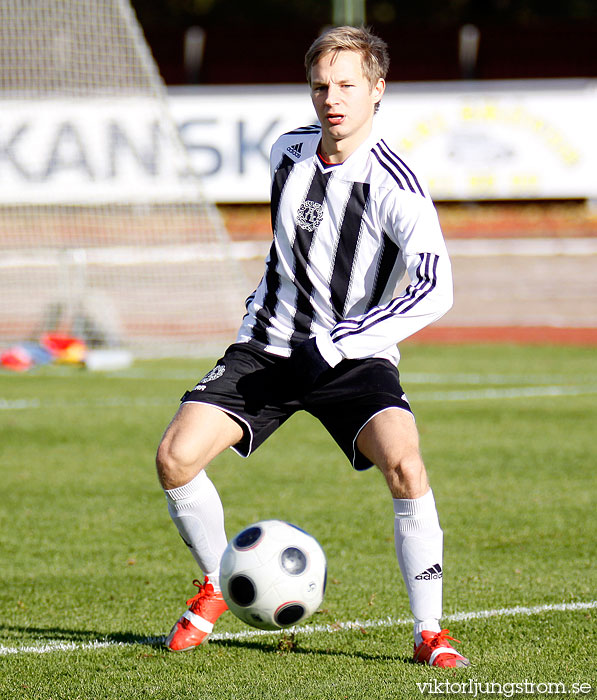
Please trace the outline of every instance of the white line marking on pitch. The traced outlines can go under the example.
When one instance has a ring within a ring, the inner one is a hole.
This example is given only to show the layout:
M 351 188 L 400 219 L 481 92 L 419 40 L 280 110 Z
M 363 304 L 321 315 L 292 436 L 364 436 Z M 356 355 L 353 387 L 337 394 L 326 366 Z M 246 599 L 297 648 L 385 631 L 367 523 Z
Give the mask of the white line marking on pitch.
M 477 373 L 448 373 L 412 372 L 407 370 L 400 374 L 405 384 L 434 384 L 509 385 L 519 384 L 530 385 L 547 385 L 573 383 L 589 383 L 594 381 L 594 375 L 572 374 L 568 375 L 556 374 L 535 374 L 529 373 L 523 374 L 491 373 L 487 374 Z M 101 378 L 152 381 L 194 381 L 195 375 L 191 370 L 166 371 L 150 370 L 143 367 L 134 367 L 129 369 L 103 373 Z M 202 370 L 197 370 L 198 374 Z
M 266 631 L 253 629 L 236 632 L 227 632 L 211 634 L 210 641 L 228 641 L 243 640 L 295 632 L 307 636 L 317 633 L 332 633 L 340 631 L 404 626 L 412 624 L 412 620 L 387 617 L 375 620 L 353 621 L 322 625 L 308 625 L 282 630 Z M 107 640 L 95 640 L 88 642 L 75 642 L 49 641 L 40 645 L 17 647 L 8 647 L 0 645 L 0 656 L 20 654 L 42 654 L 59 651 L 69 651 L 92 650 L 114 647 L 129 647 L 139 645 L 159 646 L 165 642 L 165 636 L 159 637 L 148 637 L 138 641 L 122 642 Z M 505 616 L 530 616 L 550 612 L 573 612 L 597 608 L 597 600 L 587 602 L 548 604 L 528 607 L 524 606 L 455 613 L 444 616 L 443 622 L 457 622 Z
M 446 243 L 451 257 L 481 257 L 485 258 L 491 256 L 523 256 L 542 257 L 567 256 L 580 257 L 597 254 L 597 241 L 592 238 L 537 238 L 479 239 L 448 239 Z M 267 255 L 271 245 L 271 240 L 232 242 L 233 257 L 240 260 L 261 259 Z M 163 259 L 164 252 L 159 253 Z
M 470 385 L 524 385 L 528 386 L 541 385 L 591 384 L 594 380 L 594 375 L 574 374 L 566 375 L 558 374 L 544 375 L 546 374 L 470 373 L 448 372 L 444 373 L 420 372 L 413 372 L 406 370 L 400 373 L 405 385 L 414 385 L 438 384 L 447 385 L 453 384 Z M 204 373 L 205 369 L 190 368 L 189 370 L 152 370 L 142 366 L 138 366 L 125 370 L 118 370 L 100 373 L 103 379 L 151 381 L 172 381 L 193 382 L 198 374 Z M 70 370 L 58 367 L 52 367 L 51 373 L 43 376 L 54 378 L 73 378 L 73 374 Z M 0 376 L 4 378 L 20 378 L 21 374 L 4 372 Z M 78 375 L 77 379 L 86 378 L 92 375 Z
M 115 246 L 99 248 L 71 248 L 66 251 L 72 259 L 83 262 L 86 266 L 99 265 L 133 265 L 163 263 L 181 263 L 199 261 L 225 261 L 230 259 L 245 260 L 264 259 L 271 246 L 271 236 L 265 235 L 263 240 L 235 241 L 227 245 L 219 243 L 201 243 L 161 246 Z M 597 241 L 593 238 L 516 238 L 492 239 L 447 239 L 447 246 L 451 257 L 526 256 L 559 257 L 564 256 L 583 257 L 597 253 Z M 4 253 L 0 263 L 0 269 L 61 267 L 64 263 L 65 251 L 61 248 L 50 250 L 19 249 Z
M 423 393 L 413 396 L 414 402 L 432 401 L 436 402 L 480 400 L 509 399 L 544 397 L 576 396 L 591 395 L 597 393 L 597 386 L 585 386 L 581 387 L 569 386 L 536 386 L 532 387 L 494 388 L 461 391 L 457 390 Z
M 597 394 L 597 386 L 555 386 L 544 386 L 478 389 L 462 391 L 458 390 L 433 392 L 409 393 L 414 402 L 439 402 L 527 398 L 546 397 L 584 396 Z M 174 405 L 173 399 L 138 397 L 134 399 L 127 397 L 115 397 L 92 400 L 54 401 L 41 401 L 37 399 L 5 399 L 0 397 L 0 411 L 4 410 L 9 411 L 49 408 L 108 408 L 133 406 L 139 408 L 170 406 Z

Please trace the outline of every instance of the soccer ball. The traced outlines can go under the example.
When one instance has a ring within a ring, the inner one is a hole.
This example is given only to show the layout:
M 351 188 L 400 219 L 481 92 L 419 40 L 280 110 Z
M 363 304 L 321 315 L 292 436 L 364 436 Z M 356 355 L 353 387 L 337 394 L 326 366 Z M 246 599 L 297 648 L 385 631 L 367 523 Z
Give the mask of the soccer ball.
M 230 610 L 238 617 L 251 626 L 266 630 L 278 629 L 294 625 L 306 619 L 314 613 L 322 602 L 325 590 L 327 569 L 325 555 L 317 540 L 300 528 L 280 520 L 265 520 L 253 524 L 245 528 L 230 541 L 222 557 L 220 569 L 220 582 L 224 598 Z

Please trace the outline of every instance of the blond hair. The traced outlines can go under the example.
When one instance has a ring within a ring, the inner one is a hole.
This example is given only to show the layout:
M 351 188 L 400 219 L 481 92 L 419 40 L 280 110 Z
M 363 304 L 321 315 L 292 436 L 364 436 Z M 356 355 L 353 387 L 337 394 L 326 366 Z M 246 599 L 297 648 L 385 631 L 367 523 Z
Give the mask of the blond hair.
M 348 26 L 342 26 L 330 29 L 321 34 L 312 44 L 305 55 L 305 63 L 307 82 L 311 85 L 311 71 L 313 66 L 325 55 L 329 53 L 336 55 L 342 51 L 352 51 L 360 54 L 363 74 L 373 90 L 379 79 L 385 79 L 390 63 L 387 44 L 383 40 L 372 33 L 369 28 Z

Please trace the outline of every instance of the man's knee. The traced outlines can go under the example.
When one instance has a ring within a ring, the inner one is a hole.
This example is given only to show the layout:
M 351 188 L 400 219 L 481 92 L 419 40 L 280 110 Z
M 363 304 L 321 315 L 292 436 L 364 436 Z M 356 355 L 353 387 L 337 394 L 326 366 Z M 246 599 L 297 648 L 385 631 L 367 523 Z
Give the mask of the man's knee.
M 163 487 L 168 489 L 183 485 L 192 479 L 198 471 L 198 457 L 185 447 L 184 442 L 180 440 L 173 440 L 167 433 L 160 443 L 156 455 L 156 466 L 159 480 Z
M 240 441 L 243 435 L 242 427 L 227 414 L 218 408 L 209 405 L 192 403 L 182 405 L 167 430 L 158 448 L 156 459 L 158 476 L 163 487 L 169 489 L 184 485 L 192 479 L 213 459 L 224 450 Z
M 379 466 L 385 477 L 393 497 L 396 498 L 417 498 L 425 494 L 428 488 L 428 481 L 424 463 L 418 450 L 413 450 L 402 454 L 397 458 Z

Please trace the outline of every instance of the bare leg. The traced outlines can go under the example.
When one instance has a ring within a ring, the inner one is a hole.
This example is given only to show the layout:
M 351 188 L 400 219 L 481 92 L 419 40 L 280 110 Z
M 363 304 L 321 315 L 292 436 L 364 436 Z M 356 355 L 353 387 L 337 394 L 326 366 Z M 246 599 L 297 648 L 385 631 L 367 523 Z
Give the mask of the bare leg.
M 236 443 L 242 438 L 242 429 L 229 415 L 219 409 L 206 404 L 183 403 L 166 431 L 158 449 L 156 461 L 159 480 L 165 492 L 169 513 L 180 534 L 199 566 L 217 589 L 219 582 L 219 563 L 227 542 L 224 524 L 224 511 L 218 492 L 204 470 L 208 463 L 223 450 Z
M 396 553 L 408 593 L 411 607 L 415 620 L 415 643 L 420 643 L 422 630 L 438 632 L 440 628 L 439 621 L 442 611 L 442 592 L 443 534 L 440 526 L 434 499 L 420 453 L 418 434 L 412 414 L 399 409 L 389 409 L 374 417 L 362 430 L 357 440 L 357 446 L 364 455 L 378 466 L 384 475 L 392 495 L 395 515 L 395 525 L 394 529 Z
M 163 488 L 167 490 L 181 486 L 191 481 L 213 459 L 224 450 L 240 441 L 243 435 L 242 427 L 225 412 L 211 405 L 195 403 L 183 403 L 165 432 L 158 449 L 156 461 L 158 477 Z

